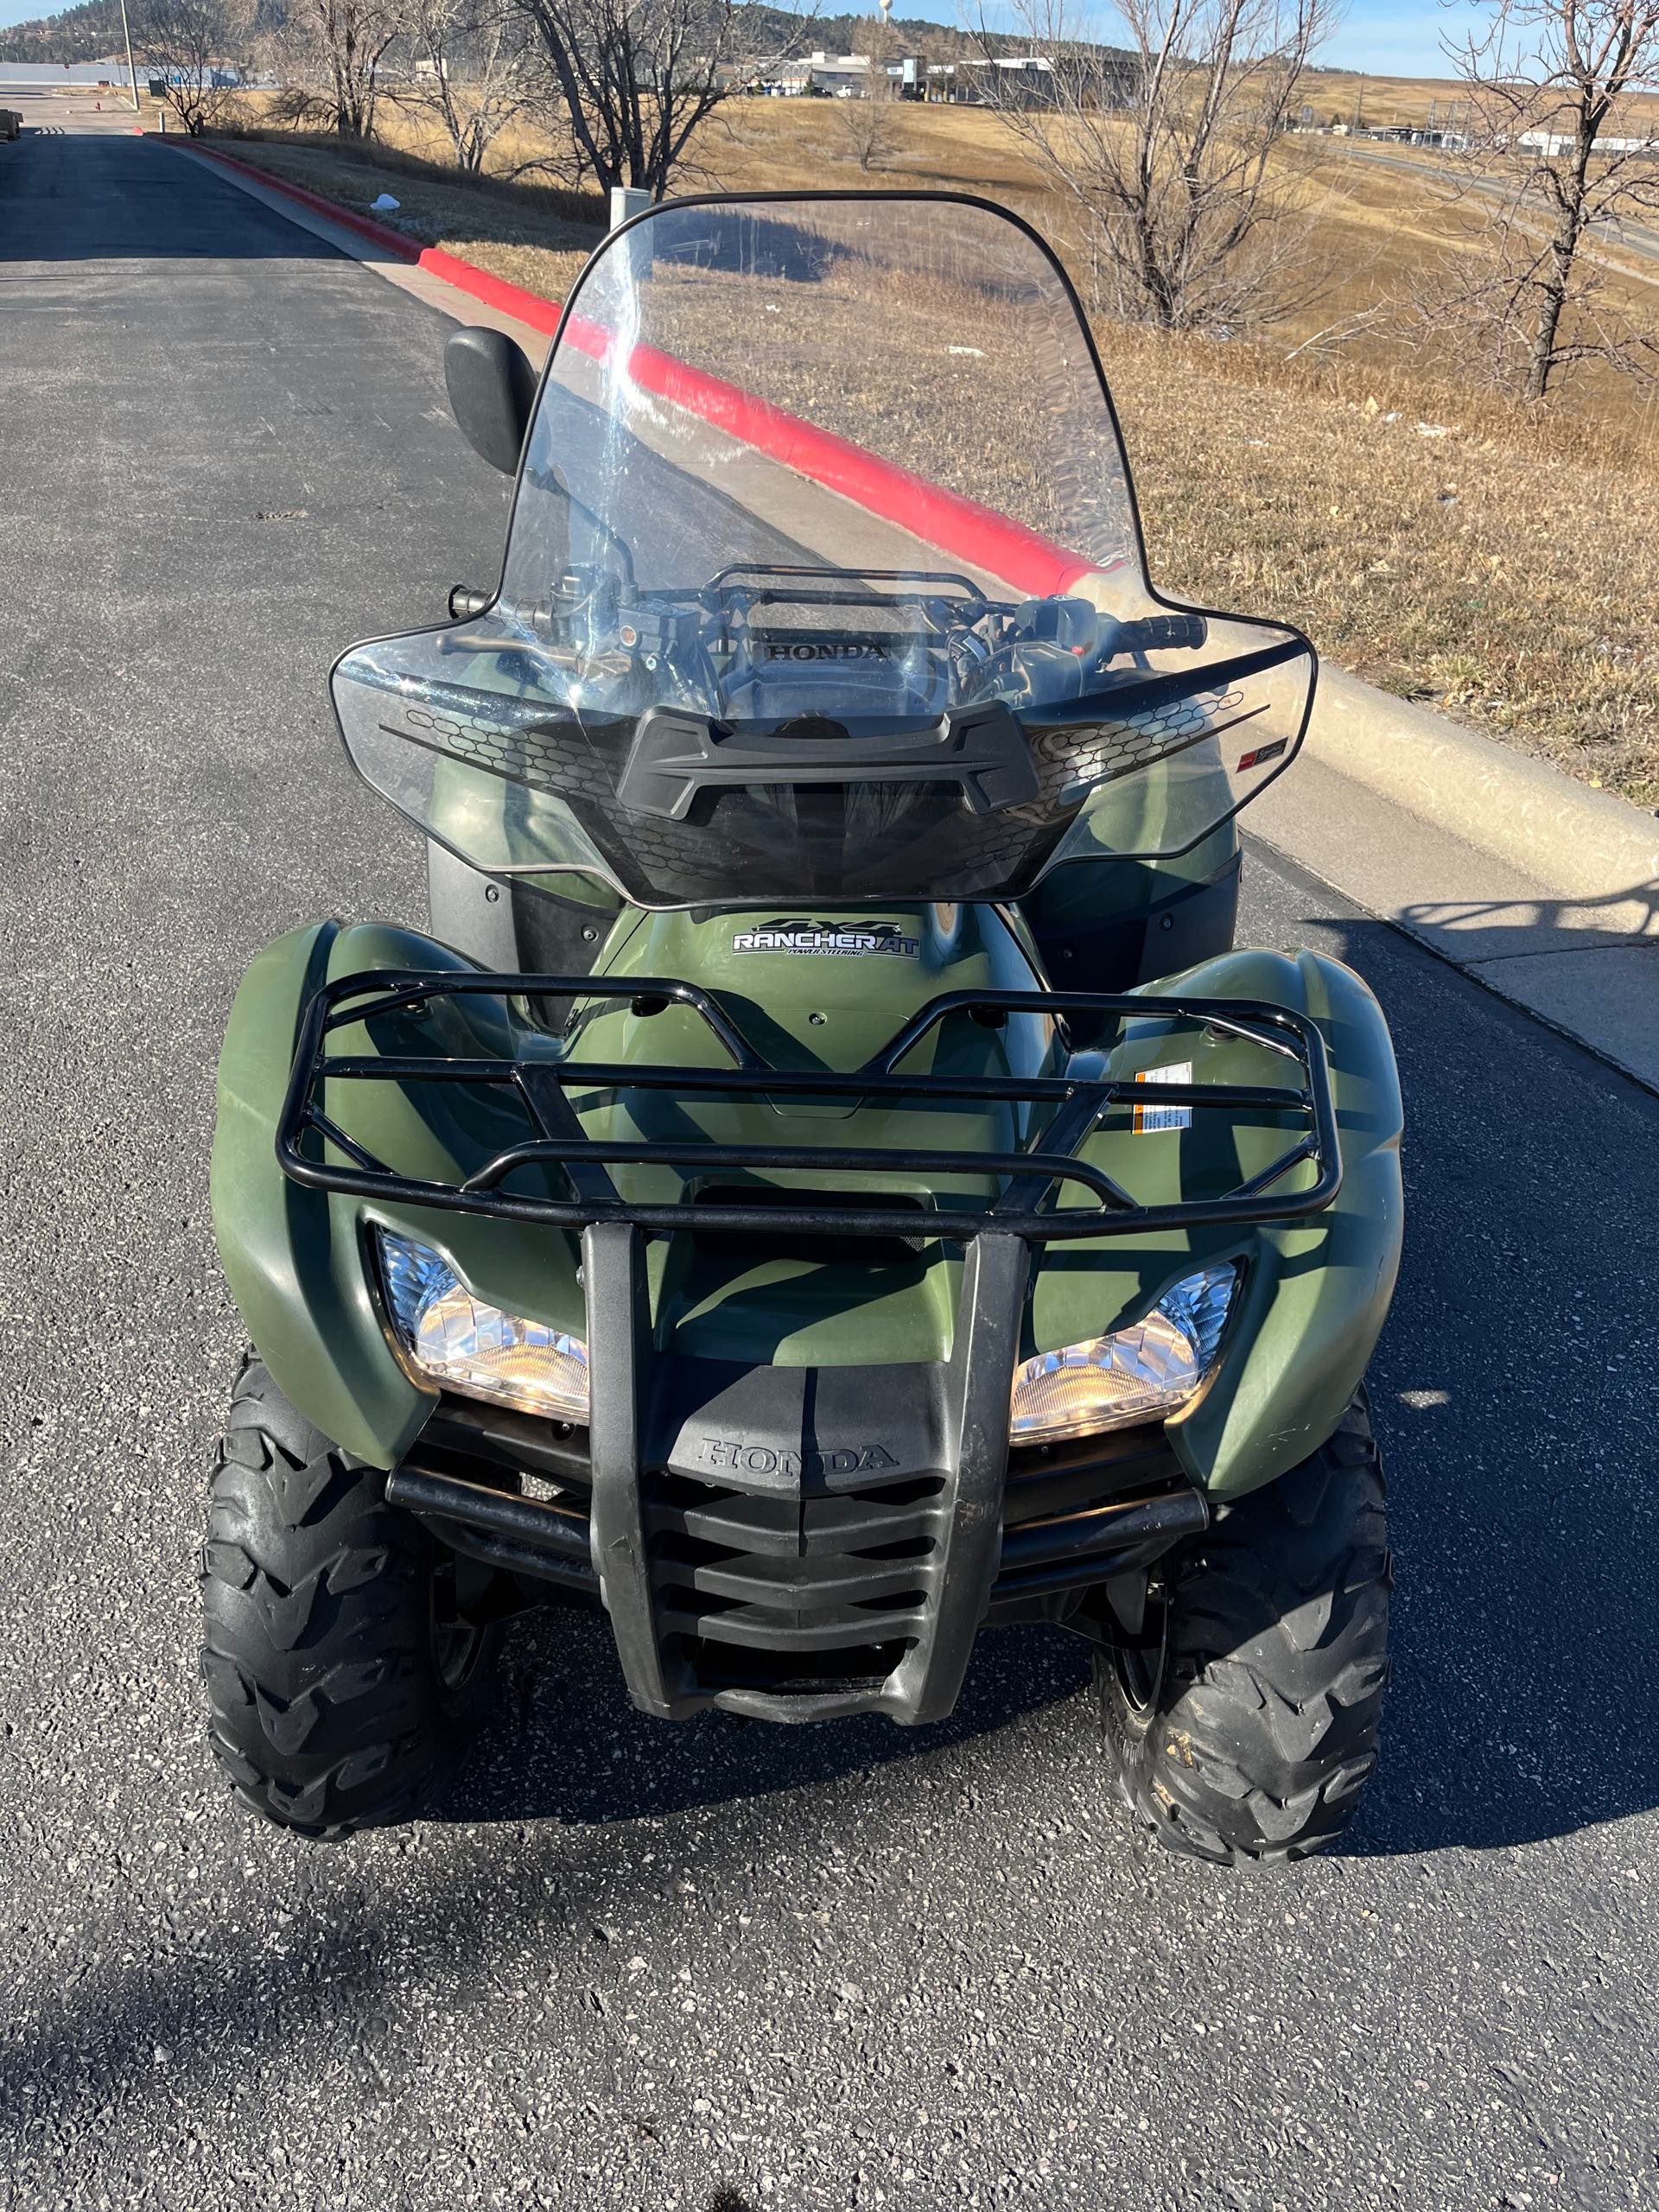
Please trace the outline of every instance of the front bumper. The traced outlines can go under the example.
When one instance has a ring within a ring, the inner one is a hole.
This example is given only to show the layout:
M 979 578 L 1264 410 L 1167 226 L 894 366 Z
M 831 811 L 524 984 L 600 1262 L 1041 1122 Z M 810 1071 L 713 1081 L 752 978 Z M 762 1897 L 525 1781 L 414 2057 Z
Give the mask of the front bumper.
M 639 1256 L 629 1230 L 590 1230 L 583 1267 L 594 1315 L 594 1427 L 591 1434 L 448 1400 L 387 1485 L 391 1499 L 421 1516 L 454 1549 L 522 1578 L 606 1606 L 634 1703 L 659 1718 L 682 1718 L 711 1707 L 773 1720 L 798 1722 L 873 1710 L 910 1724 L 942 1719 L 953 1708 L 978 1629 L 1001 1621 L 1063 1618 L 1085 1590 L 1147 1565 L 1173 1542 L 1206 1526 L 1209 1511 L 1155 1427 L 1009 1455 L 1006 1389 L 1024 1288 L 1025 1245 L 988 1235 L 970 1247 L 952 1357 L 938 1366 L 786 1370 L 669 1359 L 624 1374 L 639 1339 Z

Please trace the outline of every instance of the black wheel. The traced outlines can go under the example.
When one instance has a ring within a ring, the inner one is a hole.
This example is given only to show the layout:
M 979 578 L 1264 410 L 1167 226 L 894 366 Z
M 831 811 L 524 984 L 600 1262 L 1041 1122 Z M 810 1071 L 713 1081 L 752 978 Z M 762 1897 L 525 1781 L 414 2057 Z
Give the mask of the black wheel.
M 200 1554 L 211 1745 L 242 1798 L 269 1819 L 308 1835 L 332 1838 L 412 1816 L 448 1778 L 464 1755 L 495 1655 L 497 1631 L 468 1625 L 454 1612 L 454 1562 L 414 1517 L 385 1503 L 385 1476 L 342 1453 L 286 1402 L 261 1363 L 245 1360 L 233 1391 L 227 1432 L 215 1455 L 207 1536 Z
M 1122 1791 L 1138 1823 L 1174 1853 L 1242 1866 L 1300 1858 L 1327 1843 L 1345 1826 L 1372 1771 L 1387 1673 L 1391 1568 L 1386 1535 L 1384 1479 L 1362 1392 L 1325 1446 L 1273 1484 L 1220 1510 L 1209 1531 L 1170 1555 L 1155 1578 L 1141 1642 L 1096 1658 L 1105 1744 Z

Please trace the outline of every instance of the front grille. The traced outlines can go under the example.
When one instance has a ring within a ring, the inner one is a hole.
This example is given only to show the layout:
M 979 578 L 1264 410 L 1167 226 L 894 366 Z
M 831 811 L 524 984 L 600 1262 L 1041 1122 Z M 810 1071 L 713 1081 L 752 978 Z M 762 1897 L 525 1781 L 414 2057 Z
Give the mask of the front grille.
M 646 1478 L 645 1526 L 653 1605 L 661 1637 L 702 1688 L 737 1684 L 780 1692 L 876 1686 L 893 1672 L 917 1641 L 935 1595 L 944 1483 L 941 1477 L 912 1477 L 828 1494 L 804 1477 L 799 1492 L 744 1488 L 727 1476 L 718 1484 L 671 1472 Z
M 832 1490 L 813 1471 L 787 1489 L 721 1472 L 717 1482 L 659 1468 L 639 1475 L 650 1634 L 675 1698 L 688 1707 L 764 1695 L 775 1719 L 814 1700 L 891 1709 L 905 1662 L 934 1630 L 938 1617 L 950 1494 L 944 1474 L 856 1477 L 856 1487 Z M 1148 1560 L 1205 1525 L 1208 1511 L 1157 1426 L 1011 1452 L 1001 1494 L 1000 1559 L 985 1617 L 990 1622 L 1065 1618 L 1090 1586 Z M 448 1398 L 388 1488 L 389 1497 L 429 1519 L 444 1541 L 476 1559 L 593 1602 L 600 1592 L 589 1560 L 587 1432 Z

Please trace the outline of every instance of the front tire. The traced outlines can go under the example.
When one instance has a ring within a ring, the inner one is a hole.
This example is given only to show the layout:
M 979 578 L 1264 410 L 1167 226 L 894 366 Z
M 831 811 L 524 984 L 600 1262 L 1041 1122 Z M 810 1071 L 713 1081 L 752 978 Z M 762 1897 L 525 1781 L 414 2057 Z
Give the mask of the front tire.
M 332 1838 L 413 1816 L 451 1776 L 468 1747 L 495 1654 L 496 1631 L 469 1626 L 454 1616 L 453 1562 L 416 1519 L 385 1503 L 384 1474 L 340 1452 L 281 1395 L 263 1364 L 248 1359 L 237 1377 L 226 1432 L 215 1457 L 207 1529 L 199 1563 L 205 1622 L 203 1656 L 213 1750 L 243 1800 L 270 1820 L 309 1836 Z
M 1145 1642 L 1096 1658 L 1096 1676 L 1107 1752 L 1136 1823 L 1175 1853 L 1236 1866 L 1268 1865 L 1306 1855 L 1331 1841 L 1348 1822 L 1375 1765 L 1380 1711 L 1389 1674 L 1388 1629 L 1391 1567 L 1387 1543 L 1384 1478 L 1362 1391 L 1326 1445 L 1274 1483 L 1220 1510 L 1211 1529 L 1165 1560 L 1149 1605 Z

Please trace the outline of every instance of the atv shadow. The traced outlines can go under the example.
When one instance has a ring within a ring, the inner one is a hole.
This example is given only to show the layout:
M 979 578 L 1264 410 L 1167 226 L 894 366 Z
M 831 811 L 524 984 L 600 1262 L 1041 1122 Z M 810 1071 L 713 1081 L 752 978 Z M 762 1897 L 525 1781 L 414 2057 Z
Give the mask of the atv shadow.
M 664 1724 L 639 1713 L 626 1697 L 607 1621 L 582 1610 L 550 1608 L 524 1618 L 509 1630 L 497 1700 L 469 1764 L 433 1818 L 454 1823 L 544 1820 L 583 1827 L 658 1817 L 715 1804 L 800 1790 L 937 1751 L 1002 1728 L 1027 1714 L 1075 1696 L 1090 1681 L 1090 1656 L 1081 1639 L 1051 1630 L 1003 1629 L 981 1639 L 958 1708 L 946 1722 L 907 1729 L 874 1714 L 795 1729 L 711 1713 L 682 1724 Z

